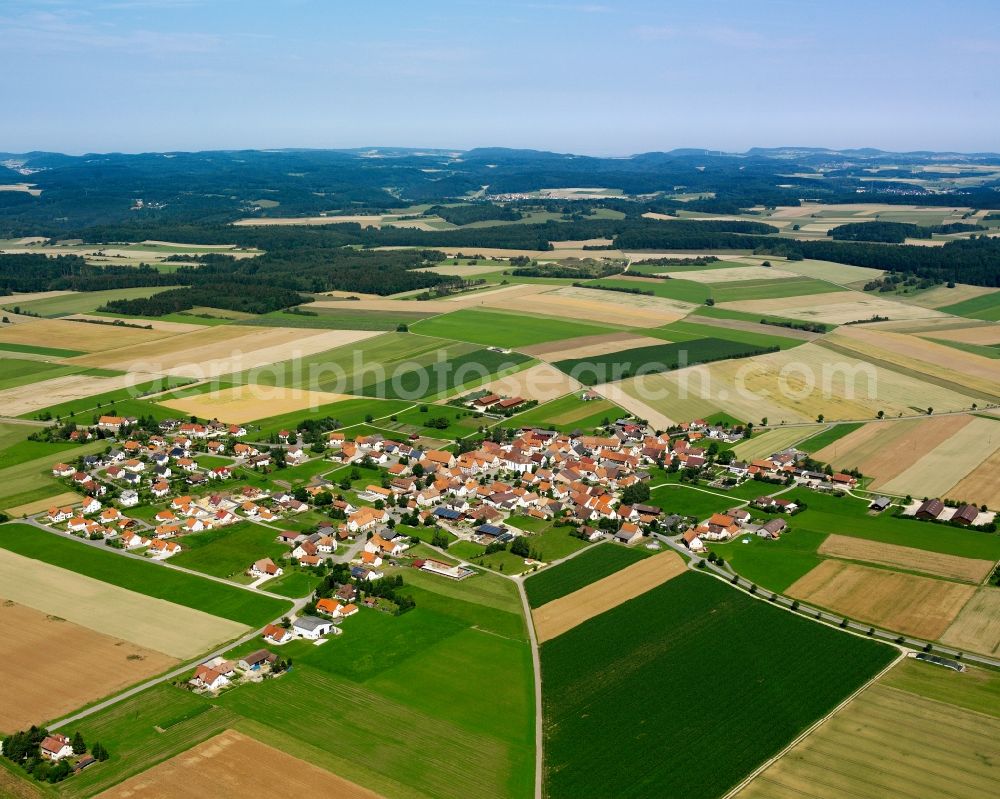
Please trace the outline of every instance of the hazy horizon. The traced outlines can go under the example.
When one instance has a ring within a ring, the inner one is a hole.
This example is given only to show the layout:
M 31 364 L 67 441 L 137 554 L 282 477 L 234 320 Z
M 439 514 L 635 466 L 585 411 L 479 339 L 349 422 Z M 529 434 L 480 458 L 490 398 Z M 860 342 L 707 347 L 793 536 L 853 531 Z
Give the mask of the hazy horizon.
M 0 66 L 6 75 L 0 151 L 135 152 L 262 149 L 343 149 L 391 146 L 464 150 L 490 145 L 611 156 L 689 147 L 740 153 L 751 147 L 806 146 L 971 152 L 1000 151 L 1000 91 L 994 76 L 1000 59 L 1000 5 L 980 0 L 964 4 L 962 14 L 939 0 L 840 3 L 835 7 L 775 0 L 750 5 L 729 0 L 710 3 L 520 2 L 492 5 L 446 0 L 416 6 L 394 0 L 371 6 L 298 0 L 279 3 L 191 0 L 9 0 L 0 11 Z

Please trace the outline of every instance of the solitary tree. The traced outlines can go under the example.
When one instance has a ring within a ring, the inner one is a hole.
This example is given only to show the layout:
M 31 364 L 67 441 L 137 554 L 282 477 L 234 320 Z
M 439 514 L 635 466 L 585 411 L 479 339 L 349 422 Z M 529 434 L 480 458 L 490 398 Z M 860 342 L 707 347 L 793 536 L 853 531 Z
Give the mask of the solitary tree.
M 73 735 L 72 744 L 73 753 L 77 755 L 85 754 L 86 750 L 86 745 L 81 733 L 78 731 Z

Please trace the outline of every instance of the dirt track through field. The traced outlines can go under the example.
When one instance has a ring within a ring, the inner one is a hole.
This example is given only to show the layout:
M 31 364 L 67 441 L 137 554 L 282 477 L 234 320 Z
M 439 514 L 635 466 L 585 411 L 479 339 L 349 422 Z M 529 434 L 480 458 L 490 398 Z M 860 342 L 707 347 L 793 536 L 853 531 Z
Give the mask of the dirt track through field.
M 94 700 L 101 698 L 168 669 L 177 663 L 176 659 L 118 638 L 106 635 L 11 601 L 0 601 L 0 638 L 3 642 L 3 658 L 0 662 L 0 731 L 11 732 L 58 717 Z
M 818 550 L 820 554 L 845 559 L 896 567 L 910 571 L 917 571 L 932 575 L 977 583 L 981 582 L 993 570 L 994 561 L 956 556 L 835 534 L 830 534 Z
M 794 583 L 786 592 L 791 597 L 817 605 L 864 622 L 928 640 L 938 640 L 976 591 L 973 586 L 879 569 L 831 559 L 824 561 Z
M 233 730 L 226 731 L 100 794 L 98 799 L 195 799 L 200 796 L 217 798 L 262 796 L 283 797 L 311 797 L 335 799 L 380 799 L 378 794 L 302 760 Z M 335 747 L 336 741 L 331 741 L 322 743 Z
M 539 644 L 556 637 L 586 621 L 650 590 L 685 571 L 686 566 L 682 558 L 674 552 L 663 552 L 635 563 L 611 575 L 533 610 L 532 617 Z
M 193 609 L 135 592 L 33 559 L 0 549 L 0 597 L 70 621 L 100 633 L 129 641 L 140 646 L 181 659 L 191 658 L 221 642 L 236 638 L 248 629 L 245 625 Z

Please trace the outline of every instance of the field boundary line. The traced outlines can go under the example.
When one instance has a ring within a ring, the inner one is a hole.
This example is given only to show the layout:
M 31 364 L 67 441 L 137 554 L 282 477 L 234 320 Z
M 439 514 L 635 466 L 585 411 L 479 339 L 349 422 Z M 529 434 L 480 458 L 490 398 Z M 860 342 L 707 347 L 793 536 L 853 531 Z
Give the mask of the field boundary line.
M 824 716 L 816 721 L 801 733 L 779 752 L 766 761 L 725 794 L 721 799 L 732 799 L 768 768 L 790 752 L 796 746 L 805 739 L 813 732 L 837 714 L 907 657 L 907 651 L 900 651 L 897 657 L 889 664 L 851 694 Z
M 524 586 L 524 578 L 515 580 L 522 605 L 522 611 L 525 617 L 532 657 L 534 676 L 535 718 L 535 763 L 534 786 L 534 799 L 543 799 L 543 719 L 541 669 L 538 643 L 530 606 Z

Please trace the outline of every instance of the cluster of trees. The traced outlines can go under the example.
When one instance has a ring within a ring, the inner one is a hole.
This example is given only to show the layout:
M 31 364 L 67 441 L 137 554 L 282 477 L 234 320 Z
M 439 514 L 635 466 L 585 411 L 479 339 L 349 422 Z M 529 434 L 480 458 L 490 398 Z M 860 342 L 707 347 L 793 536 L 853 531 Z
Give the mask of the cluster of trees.
M 639 288 L 634 288 L 618 286 L 611 286 L 585 283 L 577 281 L 573 283 L 573 287 L 578 287 L 596 289 L 600 290 L 638 295 L 654 296 L 655 292 L 651 290 Z
M 530 266 L 519 265 L 508 273 L 515 276 L 530 277 L 561 278 L 585 278 L 592 279 L 616 275 L 624 271 L 625 264 L 587 258 L 588 259 L 567 259 L 557 263 L 539 265 L 529 260 Z M 511 260 L 511 264 L 515 266 L 515 260 L 521 261 L 519 257 Z
M 892 243 L 902 243 L 908 238 L 930 239 L 935 234 L 949 234 L 972 231 L 985 230 L 983 225 L 964 223 L 954 223 L 931 226 L 887 221 L 872 221 L 868 222 L 850 223 L 834 227 L 827 234 L 835 240 Z
M 50 732 L 44 727 L 33 726 L 27 730 L 15 732 L 3 739 L 2 753 L 5 758 L 19 765 L 36 779 L 43 782 L 56 783 L 66 779 L 73 771 L 67 758 L 54 762 L 42 758 L 40 745 Z M 74 756 L 86 755 L 87 746 L 80 732 L 76 731 L 71 741 Z M 109 754 L 104 746 L 98 741 L 91 746 L 91 755 L 98 761 L 108 760 Z
M 197 306 L 204 306 L 248 313 L 263 314 L 311 301 L 310 297 L 304 296 L 293 290 L 271 285 L 242 283 L 229 285 L 219 284 L 171 289 L 157 293 L 147 298 L 121 299 L 110 301 L 100 309 L 107 312 L 141 316 L 158 316 L 185 311 Z M 239 285 L 239 290 L 234 292 L 234 285 Z
M 452 224 L 460 226 L 483 221 L 517 221 L 523 218 L 520 212 L 508 206 L 502 206 L 486 202 L 472 204 L 452 206 L 435 205 L 425 212 L 425 216 L 437 216 Z
M 65 255 L 49 257 L 41 253 L 25 253 L 21 254 L 0 254 L 0 294 L 54 290 L 98 291 L 119 288 L 150 286 L 179 285 L 180 281 L 170 274 L 162 273 L 149 266 L 89 266 L 82 257 L 75 255 Z
M 831 327 L 827 324 L 816 322 L 806 322 L 763 317 L 760 320 L 760 324 L 780 327 L 811 332 L 824 333 Z

